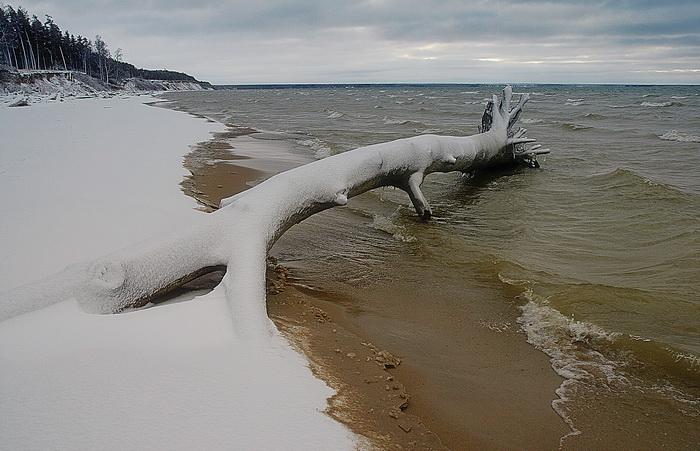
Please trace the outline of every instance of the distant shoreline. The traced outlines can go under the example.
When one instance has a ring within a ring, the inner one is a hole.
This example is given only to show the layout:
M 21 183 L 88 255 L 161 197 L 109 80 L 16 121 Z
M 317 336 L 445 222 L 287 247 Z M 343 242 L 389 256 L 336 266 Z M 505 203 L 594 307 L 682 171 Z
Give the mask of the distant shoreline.
M 700 86 L 700 84 L 648 84 L 626 83 L 496 83 L 415 83 L 411 82 L 401 83 L 383 83 L 378 83 L 252 83 L 230 84 L 210 84 L 214 90 L 238 89 L 315 89 L 380 88 L 412 87 L 416 88 L 433 87 L 472 87 L 476 88 L 493 87 L 502 88 L 504 84 L 508 84 L 514 87 L 581 86 L 589 86 L 593 87 L 608 86 L 635 87 L 668 86 Z

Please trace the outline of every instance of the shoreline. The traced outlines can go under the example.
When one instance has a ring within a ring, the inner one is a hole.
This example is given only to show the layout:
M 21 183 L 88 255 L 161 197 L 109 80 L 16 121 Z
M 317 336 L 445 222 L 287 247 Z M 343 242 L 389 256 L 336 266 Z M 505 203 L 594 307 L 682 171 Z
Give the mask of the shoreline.
M 327 414 L 347 426 L 354 432 L 370 440 L 373 446 L 382 449 L 415 449 L 446 450 L 438 437 L 427 429 L 417 417 L 404 412 L 410 398 L 404 386 L 386 370 L 400 365 L 400 360 L 385 350 L 380 349 L 349 332 L 340 320 L 343 316 L 339 308 L 310 295 L 287 281 L 287 270 L 270 257 L 268 264 L 268 314 L 287 341 L 308 360 L 313 373 L 337 392 L 328 401 Z M 182 183 L 182 192 L 198 201 L 203 211 L 210 212 L 216 210 L 221 199 L 245 190 L 261 180 L 274 175 L 272 171 L 267 172 L 246 167 L 237 163 L 250 157 L 235 155 L 236 148 L 227 141 L 252 134 L 257 131 L 231 129 L 227 132 L 215 134 L 213 140 L 197 143 L 185 157 L 185 167 L 191 172 Z M 217 283 L 219 279 L 215 278 L 207 284 Z
M 316 292 L 293 280 L 287 280 L 290 272 L 273 261 L 268 277 L 268 313 L 280 331 L 309 361 L 313 372 L 337 392 L 329 401 L 328 414 L 345 424 L 354 432 L 366 437 L 382 449 L 400 448 L 421 449 L 448 449 L 437 435 L 428 429 L 420 415 L 431 415 L 431 424 L 445 436 L 452 449 L 501 449 L 512 445 L 512 438 L 505 438 L 510 432 L 506 431 L 503 437 L 480 437 L 456 430 L 449 417 L 431 414 L 431 404 L 439 401 L 423 395 L 412 398 L 411 385 L 415 388 L 425 384 L 415 369 L 399 365 L 399 361 L 387 351 L 370 344 L 375 340 L 363 338 L 364 332 L 356 327 L 343 306 L 335 303 L 333 292 Z M 226 136 L 228 145 L 216 143 L 217 139 L 194 146 L 186 161 L 199 153 L 209 164 L 200 165 L 187 182 L 186 192 L 211 210 L 222 198 L 248 188 L 258 180 L 274 175 L 274 171 L 252 171 L 238 163 L 250 163 L 256 157 L 246 148 L 246 158 L 236 154 L 237 141 L 249 132 L 236 135 L 234 131 Z M 535 355 L 540 363 L 524 364 L 528 369 L 525 375 L 535 388 L 529 388 L 514 401 L 533 408 L 538 403 L 523 399 L 529 397 L 548 397 L 541 412 L 526 412 L 550 424 L 529 434 L 537 437 L 536 443 L 550 443 L 554 449 L 561 438 L 569 433 L 569 429 L 551 407 L 550 402 L 557 399 L 555 391 L 561 382 L 549 365 L 546 357 L 527 344 L 522 334 L 511 330 L 501 349 L 518 342 L 528 356 Z M 479 418 L 495 418 L 505 412 L 488 412 L 488 407 L 474 406 L 474 414 Z M 468 343 L 484 333 L 478 331 L 464 336 Z M 520 374 L 514 374 L 498 380 L 515 383 Z M 520 440 L 520 447 L 534 446 L 526 445 Z M 428 405 L 416 407 L 415 402 Z M 491 395 L 503 397 L 494 391 Z M 543 363 L 544 367 L 532 368 Z M 498 370 L 486 369 L 486 373 Z M 546 381 L 539 380 L 544 374 Z M 529 385 L 520 381 L 515 384 Z

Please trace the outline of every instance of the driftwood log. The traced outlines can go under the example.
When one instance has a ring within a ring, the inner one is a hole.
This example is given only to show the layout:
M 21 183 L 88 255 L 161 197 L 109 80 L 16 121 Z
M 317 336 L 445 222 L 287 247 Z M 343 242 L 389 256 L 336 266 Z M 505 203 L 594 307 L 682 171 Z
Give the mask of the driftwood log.
M 49 295 L 53 287 L 62 296 L 72 293 L 85 311 L 96 313 L 116 313 L 128 308 L 143 306 L 155 297 L 213 269 L 227 267 L 223 282 L 236 332 L 246 338 L 264 338 L 275 331 L 267 316 L 265 282 L 267 253 L 276 240 L 289 228 L 316 213 L 332 207 L 346 204 L 351 197 L 381 186 L 394 186 L 407 192 L 418 215 L 425 220 L 431 217 L 431 209 L 420 188 L 425 176 L 433 172 L 472 171 L 490 167 L 523 163 L 536 167 L 536 155 L 548 152 L 536 146 L 526 149 L 524 145 L 535 141 L 525 137 L 525 129 L 512 130 L 529 96 L 523 95 L 515 106 L 511 108 L 512 88 L 505 87 L 502 99 L 495 95 L 487 105 L 478 134 L 464 137 L 425 135 L 368 146 L 320 160 L 276 175 L 255 187 L 222 201 L 220 209 L 201 218 L 177 234 L 133 246 L 95 261 L 69 268 L 51 278 L 33 284 L 35 290 L 24 288 L 0 294 L 0 320 L 59 300 Z M 62 274 L 69 275 L 77 282 L 69 289 L 59 287 Z M 46 299 L 36 299 L 37 293 Z

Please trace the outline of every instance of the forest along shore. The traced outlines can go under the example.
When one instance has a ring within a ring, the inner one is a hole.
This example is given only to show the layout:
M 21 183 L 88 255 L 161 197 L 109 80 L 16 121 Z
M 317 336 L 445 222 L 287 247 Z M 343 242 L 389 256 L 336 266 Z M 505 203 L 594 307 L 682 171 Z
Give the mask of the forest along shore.
M 271 257 L 268 275 L 268 312 L 280 331 L 307 356 L 315 373 L 338 392 L 330 401 L 330 414 L 383 448 L 397 447 L 415 449 L 501 449 L 505 447 L 555 449 L 560 438 L 571 431 L 550 407 L 561 380 L 552 370 L 545 356 L 526 344 L 523 335 L 512 330 L 493 333 L 491 329 L 461 325 L 458 339 L 461 346 L 470 347 L 474 356 L 484 352 L 485 362 L 468 362 L 481 369 L 474 373 L 474 386 L 464 388 L 472 397 L 466 408 L 476 428 L 487 424 L 486 431 L 463 430 L 455 417 L 465 412 L 445 411 L 439 407 L 443 400 L 434 396 L 437 381 L 427 381 L 415 362 L 403 363 L 387 349 L 381 349 L 372 344 L 374 332 L 370 322 L 359 327 L 343 305 L 343 293 L 319 291 L 311 288 L 292 271 L 279 265 Z M 206 211 L 213 211 L 222 199 L 248 188 L 280 171 L 311 161 L 310 157 L 291 152 L 280 142 L 276 142 L 264 133 L 229 125 L 229 130 L 215 135 L 213 140 L 197 144 L 185 158 L 185 166 L 192 172 L 183 182 L 183 190 L 198 201 Z M 397 281 L 393 295 L 380 287 L 365 291 L 366 301 L 377 304 L 399 302 L 401 296 L 417 296 L 401 288 L 403 281 Z M 490 367 L 486 347 L 498 348 L 497 352 L 517 355 L 512 368 Z M 296 226 L 280 239 L 271 254 L 292 252 L 296 245 Z M 504 415 L 523 426 L 519 429 L 505 430 L 498 427 Z M 313 216 L 304 223 L 307 228 L 324 219 Z M 539 425 L 535 430 L 519 430 L 533 424 Z

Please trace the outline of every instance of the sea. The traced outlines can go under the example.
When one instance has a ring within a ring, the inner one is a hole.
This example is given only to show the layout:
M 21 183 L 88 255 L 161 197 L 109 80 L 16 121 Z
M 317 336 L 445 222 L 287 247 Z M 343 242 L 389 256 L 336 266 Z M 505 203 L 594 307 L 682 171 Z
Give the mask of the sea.
M 496 344 L 500 334 L 513 334 L 544 357 L 561 383 L 552 395 L 551 406 L 569 430 L 559 441 L 560 448 L 700 449 L 700 98 L 700 86 L 546 85 L 514 85 L 514 93 L 531 95 L 518 123 L 551 154 L 539 156 L 539 168 L 520 167 L 475 174 L 432 174 L 422 185 L 435 216 L 426 222 L 417 217 L 405 193 L 387 187 L 356 197 L 345 207 L 328 210 L 291 229 L 271 251 L 292 275 L 292 282 L 335 303 L 345 310 L 359 334 L 399 356 L 414 369 L 418 398 L 448 405 L 453 418 L 473 401 L 463 394 L 470 382 L 461 363 L 483 357 L 463 354 L 460 340 L 467 340 L 456 331 L 478 328 Z M 465 135 L 475 134 L 487 101 L 504 87 L 496 85 L 305 85 L 239 86 L 221 90 L 164 94 L 171 106 L 236 127 L 260 130 L 259 138 L 294 156 L 294 165 L 364 146 L 422 134 Z M 513 354 L 485 358 L 494 374 L 506 370 Z

